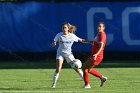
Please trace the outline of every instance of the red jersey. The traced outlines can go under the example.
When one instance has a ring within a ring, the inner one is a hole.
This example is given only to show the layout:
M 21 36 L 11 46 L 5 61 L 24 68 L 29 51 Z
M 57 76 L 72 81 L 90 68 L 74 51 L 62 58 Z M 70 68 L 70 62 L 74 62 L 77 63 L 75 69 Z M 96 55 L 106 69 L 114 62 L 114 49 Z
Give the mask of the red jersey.
M 103 58 L 103 55 L 104 49 L 106 42 L 106 33 L 105 32 L 102 32 L 98 33 L 98 34 L 95 38 L 93 42 L 93 47 L 92 48 L 91 55 L 93 55 L 97 53 L 99 51 L 100 47 L 100 43 L 103 42 L 104 44 L 104 46 L 103 45 L 102 49 L 98 55 L 97 57 Z

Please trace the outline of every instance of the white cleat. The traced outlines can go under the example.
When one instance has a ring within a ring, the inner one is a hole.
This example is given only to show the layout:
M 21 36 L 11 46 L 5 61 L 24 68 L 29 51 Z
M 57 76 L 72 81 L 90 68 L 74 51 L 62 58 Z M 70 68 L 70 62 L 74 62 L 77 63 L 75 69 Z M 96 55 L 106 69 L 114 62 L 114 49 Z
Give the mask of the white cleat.
M 52 86 L 52 88 L 55 88 L 55 86 Z
M 91 88 L 90 84 L 86 85 L 85 84 L 83 88 Z
M 52 86 L 52 88 L 55 88 L 56 87 L 54 83 Z
M 103 76 L 101 80 L 100 88 L 101 87 L 102 87 L 105 82 L 108 78 Z

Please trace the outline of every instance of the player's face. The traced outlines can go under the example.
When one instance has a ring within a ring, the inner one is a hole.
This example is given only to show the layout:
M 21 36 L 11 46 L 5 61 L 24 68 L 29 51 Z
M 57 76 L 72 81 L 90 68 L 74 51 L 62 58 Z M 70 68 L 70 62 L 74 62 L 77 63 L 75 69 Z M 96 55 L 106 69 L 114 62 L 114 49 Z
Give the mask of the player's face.
M 105 30 L 105 28 L 104 24 L 99 24 L 98 27 L 98 31 L 101 32 Z
M 69 28 L 68 27 L 67 25 L 63 25 L 62 28 L 62 30 L 64 34 L 68 33 Z

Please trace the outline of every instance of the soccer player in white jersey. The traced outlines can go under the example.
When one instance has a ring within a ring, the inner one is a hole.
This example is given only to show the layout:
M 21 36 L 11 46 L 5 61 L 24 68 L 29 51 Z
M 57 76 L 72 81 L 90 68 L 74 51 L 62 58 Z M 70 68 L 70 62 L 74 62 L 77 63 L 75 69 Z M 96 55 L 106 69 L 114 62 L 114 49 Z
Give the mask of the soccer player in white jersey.
M 85 43 L 84 42 L 86 43 L 86 40 L 84 39 L 82 39 L 78 37 L 74 34 L 73 33 L 75 32 L 76 28 L 75 26 L 71 25 L 68 23 L 63 23 L 62 26 L 62 32 L 58 33 L 55 37 L 53 42 L 52 43 L 53 46 L 55 46 L 57 42 L 59 42 L 59 46 L 57 50 L 56 61 L 56 67 L 57 65 L 56 70 L 54 73 L 53 80 L 52 88 L 55 88 L 57 80 L 58 80 L 59 74 L 61 70 L 64 59 L 68 62 L 67 63 L 71 65 L 71 62 L 75 60 L 75 58 L 72 53 L 72 49 L 71 48 L 74 42 L 81 42 Z M 83 71 L 80 69 L 74 69 L 80 76 L 83 80 Z

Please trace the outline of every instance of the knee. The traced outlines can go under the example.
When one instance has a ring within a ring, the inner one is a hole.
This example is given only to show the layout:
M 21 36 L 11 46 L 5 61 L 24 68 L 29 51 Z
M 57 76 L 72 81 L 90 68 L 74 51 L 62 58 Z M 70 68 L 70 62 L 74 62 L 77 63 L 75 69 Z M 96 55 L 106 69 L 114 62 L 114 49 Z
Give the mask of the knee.
M 88 69 L 88 72 L 92 71 L 90 70 L 92 69 Z
M 89 73 L 91 69 L 86 68 L 82 71 L 84 71 Z
M 88 72 L 89 72 L 89 68 L 88 68 L 84 66 L 83 68 L 82 66 L 82 70 Z
M 61 70 L 60 69 L 56 69 L 56 73 L 60 73 Z
M 88 69 L 84 68 L 83 71 L 84 72 L 88 72 Z

